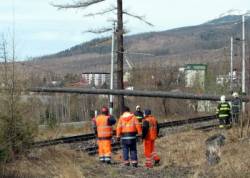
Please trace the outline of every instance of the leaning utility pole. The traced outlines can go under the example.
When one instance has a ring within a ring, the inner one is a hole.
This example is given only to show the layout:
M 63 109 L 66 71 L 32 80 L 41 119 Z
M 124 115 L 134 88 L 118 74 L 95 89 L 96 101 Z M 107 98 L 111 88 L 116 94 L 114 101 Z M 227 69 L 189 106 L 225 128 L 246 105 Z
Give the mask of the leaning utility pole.
M 117 89 L 120 90 L 124 89 L 123 80 L 123 58 L 124 53 L 123 36 L 124 31 L 123 28 L 123 13 L 122 0 L 117 0 L 117 33 L 116 31 L 117 37 Z M 122 113 L 122 109 L 124 106 L 124 96 L 120 95 L 118 97 L 118 113 L 116 114 L 120 115 Z
M 245 17 L 246 16 L 242 15 L 242 94 L 244 95 L 246 94 L 245 81 Z M 243 101 L 242 106 L 242 111 L 245 112 L 245 104 Z
M 105 89 L 91 89 L 85 88 L 87 89 L 79 88 L 55 88 L 47 87 L 49 88 L 43 87 L 39 87 L 35 88 L 31 88 L 26 91 L 34 92 L 38 92 L 57 93 L 80 94 L 99 95 L 114 95 L 118 96 L 121 95 L 125 96 L 142 97 L 146 97 L 165 98 L 180 99 L 205 100 L 218 101 L 220 100 L 220 96 L 211 95 L 205 94 L 200 94 L 186 93 L 176 92 L 156 91 L 135 90 L 121 90 L 113 89 L 115 90 Z M 241 97 L 242 101 L 249 102 L 249 98 L 247 97 Z M 232 96 L 227 96 L 226 98 L 228 102 L 234 98 Z

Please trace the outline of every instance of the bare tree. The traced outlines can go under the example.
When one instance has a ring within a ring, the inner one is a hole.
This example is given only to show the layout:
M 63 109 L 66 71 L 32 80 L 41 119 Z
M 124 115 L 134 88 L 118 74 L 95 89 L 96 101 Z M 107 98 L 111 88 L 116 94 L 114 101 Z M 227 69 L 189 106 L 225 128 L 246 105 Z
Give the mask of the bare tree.
M 3 81 L 4 87 L 1 87 L 0 115 L 0 141 L 1 143 L 0 148 L 0 152 L 4 153 L 3 157 L 0 158 L 2 162 L 3 161 L 14 159 L 16 154 L 28 148 L 33 141 L 33 137 L 35 132 L 33 132 L 35 127 L 31 121 L 31 118 L 26 118 L 24 115 L 33 109 L 32 107 L 27 108 L 25 102 L 21 101 L 20 96 L 20 91 L 23 86 L 23 82 L 22 77 L 17 69 L 18 64 L 15 60 L 15 40 L 13 34 L 12 41 L 12 45 L 8 49 L 8 44 L 4 37 L 0 44 L 0 50 L 1 56 L 4 60 L 4 70 Z
M 123 15 L 124 14 L 137 19 L 146 23 L 147 24 L 152 26 L 152 24 L 146 21 L 143 16 L 137 16 L 123 10 L 123 0 L 117 0 L 116 3 L 116 7 L 112 7 L 96 13 L 91 13 L 84 16 L 88 16 L 103 15 L 112 12 L 116 10 L 117 20 L 116 18 L 117 24 L 116 34 L 117 44 L 117 52 L 116 50 L 117 56 L 117 89 L 124 89 L 123 80 L 123 67 L 124 49 L 123 34 L 124 36 Z M 52 4 L 53 6 L 59 8 L 57 9 L 80 8 L 86 8 L 93 5 L 105 2 L 107 0 L 80 0 L 77 2 L 72 2 L 72 4 L 63 4 L 65 5 L 59 4 Z M 123 108 L 124 104 L 124 97 L 122 96 L 118 96 L 118 113 L 116 114 L 121 114 L 121 109 Z M 104 28 L 100 30 L 90 30 L 90 31 L 95 33 L 106 32 L 109 30 L 113 30 L 110 28 Z
M 3 76 L 5 88 L 7 85 L 7 43 L 3 35 L 2 39 L 2 42 L 0 48 L 2 52 L 1 57 L 2 58 L 4 59 L 4 71 Z

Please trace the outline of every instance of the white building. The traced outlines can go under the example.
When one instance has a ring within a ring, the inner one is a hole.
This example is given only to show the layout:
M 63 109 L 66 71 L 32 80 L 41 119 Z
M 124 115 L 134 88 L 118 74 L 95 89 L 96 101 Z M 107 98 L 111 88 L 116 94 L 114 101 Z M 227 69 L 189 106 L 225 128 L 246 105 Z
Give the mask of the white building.
M 88 85 L 92 86 L 99 87 L 103 86 L 105 83 L 109 86 L 110 80 L 110 73 L 94 72 L 84 72 L 86 73 L 82 73 L 81 78 L 82 81 Z
M 205 87 L 205 80 L 206 76 L 207 66 L 206 64 L 187 64 L 185 67 L 185 86 L 188 87 L 193 87 L 198 85 L 199 86 L 203 88 Z

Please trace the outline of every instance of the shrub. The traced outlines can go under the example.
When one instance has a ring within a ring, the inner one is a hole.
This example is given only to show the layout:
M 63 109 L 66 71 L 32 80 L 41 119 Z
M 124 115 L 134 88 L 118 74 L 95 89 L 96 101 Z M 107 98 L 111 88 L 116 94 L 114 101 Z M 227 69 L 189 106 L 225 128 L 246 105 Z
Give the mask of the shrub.
M 0 160 L 2 161 L 6 161 L 14 159 L 18 154 L 23 152 L 25 150 L 30 147 L 33 141 L 35 130 L 36 132 L 36 124 L 23 118 L 22 115 L 17 112 L 15 112 L 12 118 L 12 115 L 5 115 L 1 114 L 0 117 L 1 123 L 2 123 L 0 127 L 0 140 L 1 144 L 0 153 Z

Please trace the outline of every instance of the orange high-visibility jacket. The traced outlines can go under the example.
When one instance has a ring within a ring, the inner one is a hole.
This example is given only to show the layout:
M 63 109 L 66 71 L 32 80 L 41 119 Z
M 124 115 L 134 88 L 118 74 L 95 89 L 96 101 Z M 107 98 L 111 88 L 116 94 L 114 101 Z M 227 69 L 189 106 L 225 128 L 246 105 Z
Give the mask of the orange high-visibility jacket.
M 95 121 L 96 123 L 97 130 L 97 134 L 98 138 L 106 139 L 110 139 L 112 136 L 112 125 L 111 127 L 108 123 L 108 120 L 110 116 L 102 115 L 103 114 L 97 116 Z
M 117 137 L 123 136 L 122 137 L 122 139 L 134 139 L 136 138 L 136 134 L 141 135 L 142 133 L 142 129 L 140 124 L 137 118 L 133 114 L 129 112 L 124 112 L 119 119 L 116 131 Z
M 158 134 L 157 125 L 157 121 L 155 117 L 151 115 L 148 115 L 150 116 L 146 116 L 144 119 L 144 122 L 148 122 L 149 124 L 148 130 L 147 134 L 145 138 L 147 140 L 154 140 L 156 139 Z

